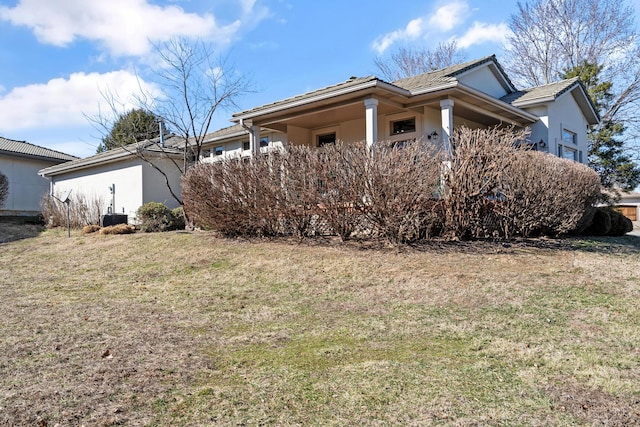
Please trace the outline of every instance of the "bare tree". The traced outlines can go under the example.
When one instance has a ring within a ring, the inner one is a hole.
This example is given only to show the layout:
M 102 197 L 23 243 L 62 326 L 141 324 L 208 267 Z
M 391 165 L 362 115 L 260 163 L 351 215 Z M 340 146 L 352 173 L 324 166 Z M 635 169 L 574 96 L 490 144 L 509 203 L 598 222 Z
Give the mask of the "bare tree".
M 252 91 L 252 85 L 245 75 L 239 73 L 223 58 L 216 58 L 211 47 L 200 40 L 193 42 L 185 38 L 175 37 L 167 41 L 153 46 L 160 60 L 160 64 L 154 75 L 154 81 L 164 92 L 166 97 L 160 100 L 147 93 L 138 99 L 149 111 L 155 111 L 172 129 L 182 140 L 184 156 L 184 169 L 192 160 L 198 162 L 206 134 L 209 132 L 212 120 L 219 109 L 226 110 L 236 107 L 237 98 Z
M 584 63 L 601 65 L 603 69 L 599 73 L 600 80 L 612 82 L 611 99 L 600 111 L 601 123 L 594 131 L 613 122 L 624 124 L 625 150 L 629 158 L 639 160 L 638 140 L 640 136 L 640 81 L 640 59 L 639 34 L 634 21 L 635 12 L 626 0 L 528 0 L 517 2 L 517 12 L 511 16 L 509 24 L 512 33 L 508 36 L 505 66 L 516 83 L 522 86 L 536 86 L 558 81 L 569 71 L 578 69 Z
M 507 39 L 507 65 L 512 76 L 518 83 L 529 86 L 535 86 L 550 83 L 557 80 L 564 69 L 573 68 L 586 61 L 590 63 L 607 64 L 610 71 L 618 73 L 628 58 L 637 36 L 633 18 L 634 14 L 632 8 L 623 1 L 617 0 L 529 0 L 517 3 L 518 11 L 511 16 L 509 24 L 511 32 Z
M 378 57 L 374 59 L 374 63 L 380 72 L 382 77 L 390 81 L 401 79 L 446 67 L 465 61 L 465 54 L 457 47 L 457 43 L 454 39 L 453 41 L 439 44 L 436 48 L 432 50 L 428 49 L 400 48 L 387 58 Z
M 157 60 L 156 65 L 145 82 L 162 91 L 161 97 L 139 85 L 140 93 L 133 96 L 138 109 L 154 116 L 164 124 L 164 129 L 170 129 L 172 136 L 170 144 L 164 145 L 164 132 L 160 132 L 162 137 L 151 140 L 147 139 L 121 147 L 136 155 L 152 167 L 164 177 L 166 186 L 174 199 L 182 206 L 184 201 L 171 189 L 169 177 L 177 172 L 184 176 L 189 166 L 199 161 L 206 135 L 210 130 L 212 120 L 219 109 L 225 110 L 237 106 L 236 102 L 238 97 L 251 91 L 253 87 L 246 76 L 235 71 L 225 59 L 216 57 L 210 45 L 200 40 L 193 41 L 187 38 L 175 37 L 168 41 L 154 45 L 154 50 Z M 127 110 L 126 103 L 119 99 L 109 89 L 102 94 L 111 112 L 110 116 L 100 112 L 96 117 L 87 117 L 97 129 L 108 135 L 114 126 Z M 161 163 L 156 161 L 158 155 L 170 161 Z M 181 156 L 181 160 L 176 160 L 176 156 Z

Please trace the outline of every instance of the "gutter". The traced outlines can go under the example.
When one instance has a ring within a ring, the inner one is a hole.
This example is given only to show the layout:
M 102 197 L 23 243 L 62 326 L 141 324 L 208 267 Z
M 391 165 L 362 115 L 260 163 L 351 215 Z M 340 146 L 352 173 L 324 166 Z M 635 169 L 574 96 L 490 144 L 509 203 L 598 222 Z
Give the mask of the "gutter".
M 244 113 L 238 113 L 233 115 L 231 121 L 242 124 L 243 120 L 251 119 L 262 115 L 266 115 L 275 113 L 289 109 L 306 105 L 340 96 L 349 94 L 368 89 L 379 87 L 403 96 L 411 97 L 411 93 L 404 89 L 386 82 L 373 77 L 373 79 L 356 85 L 343 88 L 307 98 L 296 100 L 275 106 L 265 108 L 258 111 Z

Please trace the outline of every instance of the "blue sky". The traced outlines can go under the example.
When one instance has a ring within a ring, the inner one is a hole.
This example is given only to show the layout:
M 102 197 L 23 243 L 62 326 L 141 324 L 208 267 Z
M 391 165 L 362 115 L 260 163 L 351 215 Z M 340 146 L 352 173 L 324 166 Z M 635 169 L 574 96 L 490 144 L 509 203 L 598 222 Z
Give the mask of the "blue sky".
M 375 74 L 374 57 L 390 53 L 400 46 L 431 47 L 454 38 L 470 59 L 495 53 L 500 60 L 509 17 L 516 9 L 516 0 L 404 0 L 400 1 L 286 0 L 0 0 L 0 136 L 22 140 L 82 157 L 94 154 L 102 134 L 85 118 L 107 108 L 100 91 L 115 91 L 124 101 L 143 84 L 152 60 L 150 42 L 162 42 L 172 35 L 201 38 L 211 43 L 217 52 L 226 57 L 236 70 L 249 76 L 258 90 L 237 100 L 242 110 L 343 81 L 350 77 Z M 232 112 L 218 111 L 212 130 L 227 126 Z

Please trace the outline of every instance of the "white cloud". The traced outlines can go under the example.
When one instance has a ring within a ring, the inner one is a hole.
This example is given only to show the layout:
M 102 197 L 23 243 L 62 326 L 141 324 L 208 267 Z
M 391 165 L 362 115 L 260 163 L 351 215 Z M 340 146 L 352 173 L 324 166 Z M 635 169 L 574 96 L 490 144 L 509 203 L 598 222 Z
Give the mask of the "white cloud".
M 427 16 L 412 19 L 405 27 L 380 36 L 371 45 L 380 55 L 393 44 L 397 42 L 408 41 L 412 41 L 436 31 L 446 32 L 450 31 L 463 22 L 468 16 L 470 9 L 466 0 L 453 0 L 439 7 L 431 14 Z
M 501 44 L 505 44 L 510 30 L 505 23 L 495 24 L 488 24 L 475 21 L 471 28 L 461 37 L 457 39 L 458 45 L 461 48 L 467 48 L 473 45 L 481 44 L 487 42 L 492 42 Z
M 174 5 L 162 6 L 151 4 L 146 0 L 20 0 L 15 7 L 0 7 L 0 19 L 31 28 L 40 42 L 64 47 L 79 38 L 98 42 L 114 56 L 132 56 L 146 54 L 150 48 L 150 42 L 163 41 L 174 35 L 192 37 L 198 37 L 220 44 L 228 43 L 246 22 L 250 25 L 254 25 L 268 14 L 266 10 L 255 6 L 255 0 L 238 0 L 242 10 L 242 18 L 221 26 L 211 14 L 186 13 L 181 7 Z
M 79 126 L 88 124 L 86 116 L 92 117 L 98 114 L 102 103 L 103 112 L 111 114 L 110 110 L 105 111 L 105 100 L 101 94 L 109 91 L 124 104 L 124 108 L 132 108 L 134 104 L 132 95 L 140 92 L 140 88 L 151 93 L 156 96 L 160 96 L 160 92 L 156 87 L 138 79 L 136 75 L 128 71 L 121 70 L 103 74 L 95 73 L 75 73 L 70 75 L 68 79 L 60 78 L 53 79 L 44 84 L 33 84 L 15 88 L 0 97 L 0 128 L 3 132 L 46 127 L 53 128 L 63 128 L 71 126 Z
M 469 12 L 469 4 L 465 1 L 453 1 L 438 8 L 429 18 L 429 24 L 430 28 L 442 31 L 450 31 L 465 20 Z

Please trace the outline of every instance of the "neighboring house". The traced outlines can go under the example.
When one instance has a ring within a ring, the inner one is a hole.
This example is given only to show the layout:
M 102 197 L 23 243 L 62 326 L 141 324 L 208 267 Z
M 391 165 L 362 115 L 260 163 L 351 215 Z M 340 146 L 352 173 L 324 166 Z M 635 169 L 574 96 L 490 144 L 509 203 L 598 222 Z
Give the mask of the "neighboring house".
M 40 169 L 67 162 L 77 159 L 77 157 L 22 141 L 18 141 L 0 137 L 0 171 L 8 178 L 9 188 L 8 197 L 0 208 L 0 216 L 33 216 L 40 213 L 40 204 L 42 197 L 49 192 L 49 183 L 37 174 Z
M 146 141 L 134 147 L 117 148 L 86 158 L 46 168 L 39 171 L 40 175 L 49 180 L 52 194 L 60 195 L 71 189 L 72 195 L 82 195 L 89 203 L 101 205 L 103 214 L 110 213 L 127 214 L 130 222 L 135 221 L 136 210 L 142 205 L 151 201 L 163 203 L 171 208 L 179 206 L 178 202 L 171 196 L 165 178 L 154 166 L 166 173 L 170 188 L 179 196 L 180 192 L 181 173 L 177 165 L 182 167 L 183 155 L 181 151 L 170 148 L 162 148 L 155 142 Z M 136 149 L 143 149 L 146 161 L 138 156 Z
M 633 221 L 640 221 L 640 193 L 636 192 L 620 192 L 620 199 L 616 205 L 616 209 L 620 211 L 624 215 L 628 218 Z
M 587 126 L 598 123 L 599 117 L 582 83 L 576 78 L 525 90 L 517 90 L 495 57 L 491 56 L 389 83 L 373 76 L 358 78 L 354 77 L 341 83 L 234 114 L 231 119 L 238 124 L 207 135 L 205 157 L 213 161 L 230 156 L 246 156 L 256 151 L 289 144 L 319 146 L 339 140 L 346 142 L 365 141 L 369 146 L 381 141 L 394 142 L 420 138 L 433 141 L 450 150 L 449 140 L 453 129 L 463 126 L 474 128 L 511 125 L 531 128 L 530 143 L 538 150 L 548 152 L 583 163 L 587 163 Z

